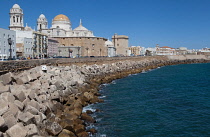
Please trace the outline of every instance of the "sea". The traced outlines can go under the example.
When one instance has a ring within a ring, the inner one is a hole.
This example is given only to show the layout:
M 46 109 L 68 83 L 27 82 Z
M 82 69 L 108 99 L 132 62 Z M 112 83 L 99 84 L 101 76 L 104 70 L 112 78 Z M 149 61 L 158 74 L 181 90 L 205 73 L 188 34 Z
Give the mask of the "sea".
M 91 137 L 210 137 L 210 63 L 204 63 L 202 64 L 186 64 L 167 66 L 162 67 L 137 74 L 131 75 L 121 79 L 115 80 L 108 84 L 104 84 L 100 86 L 100 93 L 103 95 L 99 97 L 104 99 L 104 103 L 93 104 L 86 107 L 85 109 L 89 109 L 93 111 L 100 108 L 100 112 L 95 112 L 92 116 L 96 119 L 97 123 L 89 125 L 89 128 L 94 128 L 99 132 Z

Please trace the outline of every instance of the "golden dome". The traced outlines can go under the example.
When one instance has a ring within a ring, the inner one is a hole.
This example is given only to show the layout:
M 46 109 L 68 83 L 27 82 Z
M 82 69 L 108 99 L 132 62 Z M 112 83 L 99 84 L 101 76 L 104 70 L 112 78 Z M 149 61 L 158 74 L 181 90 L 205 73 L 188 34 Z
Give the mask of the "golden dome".
M 54 21 L 66 21 L 70 22 L 69 18 L 66 16 L 62 14 L 60 14 L 56 16 L 53 20 Z

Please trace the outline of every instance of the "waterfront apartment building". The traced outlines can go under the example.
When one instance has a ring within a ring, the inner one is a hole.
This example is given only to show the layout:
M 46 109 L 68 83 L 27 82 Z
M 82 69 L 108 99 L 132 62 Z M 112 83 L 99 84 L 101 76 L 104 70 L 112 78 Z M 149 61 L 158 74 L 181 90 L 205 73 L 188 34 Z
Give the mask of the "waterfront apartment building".
M 0 59 L 9 59 L 11 55 L 11 58 L 16 58 L 16 32 L 12 30 L 8 30 L 0 28 Z
M 131 52 L 131 55 L 136 55 L 134 56 L 140 55 L 141 47 L 139 46 L 132 46 L 128 48 Z
M 156 55 L 176 55 L 176 53 L 175 49 L 167 46 L 163 46 L 163 47 L 156 46 Z
M 35 32 L 34 30 L 33 35 L 33 57 L 38 58 L 43 58 L 47 57 L 47 51 L 48 45 L 47 47 L 48 40 L 46 39 L 48 39 L 47 35 L 39 32 Z

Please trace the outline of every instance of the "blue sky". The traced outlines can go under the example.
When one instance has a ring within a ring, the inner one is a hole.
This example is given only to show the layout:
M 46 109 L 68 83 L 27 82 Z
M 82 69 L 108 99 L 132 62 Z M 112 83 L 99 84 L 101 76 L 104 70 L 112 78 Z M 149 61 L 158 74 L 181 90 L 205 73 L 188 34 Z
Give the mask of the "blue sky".
M 24 12 L 24 23 L 33 28 L 36 27 L 36 20 L 42 12 L 48 20 L 48 27 L 51 27 L 52 20 L 56 15 L 61 14 L 68 16 L 72 24 L 72 28 L 76 28 L 79 24 L 79 20 L 82 19 L 83 25 L 86 28 L 93 31 L 95 36 L 110 38 L 115 33 L 129 36 L 129 46 L 135 46 L 154 47 L 157 43 L 161 46 L 169 46 L 175 48 L 182 47 L 186 47 L 190 49 L 197 49 L 205 47 L 210 47 L 210 0 L 0 0 L 0 14 L 1 12 L 0 28 L 4 28 L 7 29 L 9 25 L 9 9 L 16 3 L 20 5 Z

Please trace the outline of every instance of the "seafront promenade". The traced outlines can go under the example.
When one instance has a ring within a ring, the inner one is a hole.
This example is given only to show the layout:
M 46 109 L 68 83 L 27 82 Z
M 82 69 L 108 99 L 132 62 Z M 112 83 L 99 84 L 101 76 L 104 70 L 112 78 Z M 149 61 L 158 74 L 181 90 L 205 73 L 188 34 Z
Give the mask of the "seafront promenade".
M 73 59 L 69 58 L 59 59 L 54 59 L 32 60 L 16 61 L 0 62 L 0 70 L 2 73 L 0 77 L 0 136 L 20 137 L 33 136 L 57 136 L 61 137 L 66 136 L 84 137 L 97 132 L 95 129 L 86 129 L 86 125 L 97 122 L 93 118 L 89 116 L 90 111 L 83 112 L 83 107 L 96 102 L 103 102 L 103 100 L 97 97 L 101 95 L 98 92 L 100 83 L 108 83 L 115 79 L 118 79 L 129 75 L 130 74 L 139 73 L 146 70 L 168 65 L 195 63 L 205 63 L 210 61 L 209 56 L 199 55 L 187 55 L 181 56 L 161 56 L 139 57 L 127 57 L 105 58 L 77 58 Z M 47 69 L 43 72 L 41 65 L 47 65 Z

